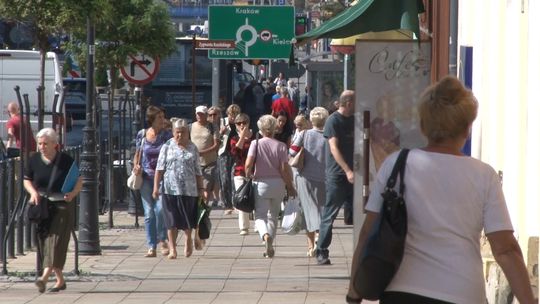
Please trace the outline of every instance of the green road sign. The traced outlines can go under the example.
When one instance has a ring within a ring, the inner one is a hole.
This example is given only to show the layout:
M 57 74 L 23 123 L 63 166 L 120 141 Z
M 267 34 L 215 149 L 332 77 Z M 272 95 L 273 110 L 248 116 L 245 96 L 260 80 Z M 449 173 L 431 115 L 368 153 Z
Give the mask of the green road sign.
M 220 50 L 208 50 L 209 59 L 284 59 L 289 58 L 290 53 L 291 41 L 294 37 L 294 26 L 295 18 L 294 7 L 290 6 L 209 6 L 209 40 L 230 40 L 234 41 L 236 46 L 234 49 Z

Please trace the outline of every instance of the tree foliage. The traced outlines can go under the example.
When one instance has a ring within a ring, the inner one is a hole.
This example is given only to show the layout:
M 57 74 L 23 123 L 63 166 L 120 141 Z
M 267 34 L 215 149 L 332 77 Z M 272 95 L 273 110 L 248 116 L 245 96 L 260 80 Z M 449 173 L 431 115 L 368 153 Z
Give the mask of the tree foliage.
M 97 1 L 93 18 L 95 26 L 96 46 L 96 64 L 99 69 L 105 67 L 111 71 L 112 84 L 117 83 L 118 69 L 126 64 L 128 55 L 134 55 L 140 52 L 155 57 L 166 57 L 176 49 L 174 32 L 167 8 L 163 2 L 151 0 L 116 0 L 114 1 Z M 74 39 L 70 45 L 72 52 L 80 55 L 79 59 L 81 66 L 85 66 L 86 58 L 86 26 L 80 26 L 73 29 L 73 35 Z M 85 12 L 79 12 L 83 18 Z

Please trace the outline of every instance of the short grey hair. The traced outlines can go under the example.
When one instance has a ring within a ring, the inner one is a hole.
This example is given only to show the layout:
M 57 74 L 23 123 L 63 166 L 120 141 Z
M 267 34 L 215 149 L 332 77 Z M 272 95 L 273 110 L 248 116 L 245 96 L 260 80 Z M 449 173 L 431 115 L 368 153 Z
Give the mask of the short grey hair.
M 59 139 L 57 134 L 55 130 L 52 128 L 47 127 L 42 129 L 37 133 L 36 138 L 37 139 L 45 137 L 47 138 L 54 143 L 57 144 Z
M 276 128 L 277 124 L 277 119 L 271 115 L 267 114 L 260 117 L 257 123 L 257 126 L 262 134 L 267 137 L 272 137 Z
M 178 118 L 174 117 L 176 118 L 171 118 L 172 128 L 175 129 L 187 128 L 188 126 L 187 120 L 180 118 Z
M 327 118 L 328 118 L 329 114 L 328 110 L 323 107 L 314 107 L 310 112 L 310 120 L 313 125 L 314 126 L 318 128 L 322 128 L 325 124 Z

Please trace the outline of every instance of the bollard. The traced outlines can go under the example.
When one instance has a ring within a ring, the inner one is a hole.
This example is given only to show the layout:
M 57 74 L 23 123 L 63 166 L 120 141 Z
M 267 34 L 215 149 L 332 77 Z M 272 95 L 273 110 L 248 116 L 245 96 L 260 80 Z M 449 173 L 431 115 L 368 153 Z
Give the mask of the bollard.
M 13 159 L 8 159 L 7 164 L 7 197 L 8 211 L 8 215 L 11 216 L 15 210 L 14 201 L 14 163 Z M 13 231 L 8 231 L 8 235 L 7 252 L 8 250 L 7 258 L 15 258 L 15 240 Z
M 6 253 L 6 249 L 4 246 L 4 240 L 6 236 L 6 229 L 8 221 L 7 195 L 5 190 L 3 189 L 7 189 L 6 180 L 6 161 L 0 161 L 0 186 L 2 190 L 0 193 L 0 260 L 5 262 Z

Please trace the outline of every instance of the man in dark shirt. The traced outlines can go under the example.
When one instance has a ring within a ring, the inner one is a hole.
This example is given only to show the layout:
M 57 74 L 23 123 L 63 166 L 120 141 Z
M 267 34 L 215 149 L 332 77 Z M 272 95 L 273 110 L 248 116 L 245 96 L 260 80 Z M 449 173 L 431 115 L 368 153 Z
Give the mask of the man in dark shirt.
M 354 136 L 354 117 L 355 95 L 354 91 L 346 90 L 340 96 L 338 110 L 329 116 L 324 128 L 324 136 L 329 140 L 325 146 L 326 160 L 326 200 L 321 217 L 321 221 L 317 246 L 317 263 L 320 265 L 330 264 L 329 253 L 328 249 L 332 240 L 332 233 L 333 223 L 342 205 L 344 205 L 345 221 L 348 224 L 352 224 L 352 219 L 353 215 L 352 208 L 354 175 L 353 168 Z

